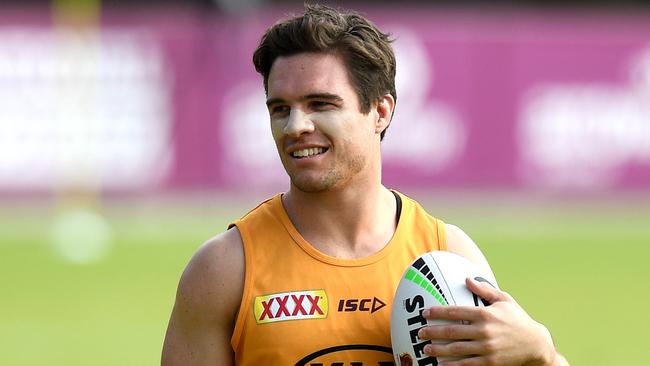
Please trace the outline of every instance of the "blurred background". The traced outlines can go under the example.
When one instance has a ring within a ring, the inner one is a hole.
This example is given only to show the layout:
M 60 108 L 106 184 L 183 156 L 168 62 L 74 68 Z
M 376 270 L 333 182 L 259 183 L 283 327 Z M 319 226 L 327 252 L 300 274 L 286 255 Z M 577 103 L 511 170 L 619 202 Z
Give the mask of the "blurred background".
M 129 1 L 106 0 L 2 1 L 0 5 L 0 365 L 157 365 L 179 275 L 196 248 L 265 198 L 289 187 L 269 133 L 261 79 L 252 68 L 251 55 L 262 32 L 278 19 L 302 10 L 302 2 L 261 0 Z M 465 229 L 483 249 L 501 283 L 537 319 L 549 327 L 561 352 L 575 365 L 646 365 L 644 346 L 650 322 L 647 292 L 650 224 L 650 8 L 642 2 L 454 1 L 415 1 L 331 2 L 327 4 L 358 10 L 394 36 L 398 63 L 396 114 L 384 140 L 384 183 L 420 200 L 432 214 Z

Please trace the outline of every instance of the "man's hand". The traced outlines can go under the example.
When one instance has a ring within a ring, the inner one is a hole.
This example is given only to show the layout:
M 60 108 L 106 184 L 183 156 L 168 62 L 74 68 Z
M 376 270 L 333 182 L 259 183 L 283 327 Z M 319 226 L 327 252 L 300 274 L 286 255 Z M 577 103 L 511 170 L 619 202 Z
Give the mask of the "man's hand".
M 569 365 L 567 361 L 557 353 L 550 334 L 546 327 L 532 319 L 518 303 L 508 294 L 495 288 L 488 284 L 467 279 L 466 284 L 471 291 L 491 304 L 486 307 L 452 306 L 433 307 L 424 311 L 423 316 L 428 319 L 462 321 L 462 323 L 426 326 L 421 329 L 418 335 L 420 339 L 442 340 L 451 342 L 446 344 L 432 344 L 425 347 L 425 353 L 437 357 L 469 357 L 461 360 L 441 362 L 440 366 L 508 365 L 519 366 L 523 365 L 530 366 L 546 365 L 553 366 Z

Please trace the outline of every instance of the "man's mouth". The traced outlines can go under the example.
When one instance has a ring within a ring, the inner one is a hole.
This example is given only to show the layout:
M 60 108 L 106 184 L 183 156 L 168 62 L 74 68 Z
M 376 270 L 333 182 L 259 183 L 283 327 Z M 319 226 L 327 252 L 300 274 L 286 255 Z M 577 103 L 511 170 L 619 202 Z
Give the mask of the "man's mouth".
M 327 151 L 329 149 L 325 148 L 320 147 L 316 148 L 312 148 L 297 150 L 291 153 L 292 158 L 297 158 L 299 159 L 319 155 Z

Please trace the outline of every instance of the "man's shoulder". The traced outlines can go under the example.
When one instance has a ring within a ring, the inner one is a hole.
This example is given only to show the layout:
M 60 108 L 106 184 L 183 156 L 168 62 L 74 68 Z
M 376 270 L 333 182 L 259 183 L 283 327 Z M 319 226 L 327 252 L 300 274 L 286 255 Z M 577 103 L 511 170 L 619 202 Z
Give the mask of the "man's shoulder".
M 230 273 L 244 263 L 242 240 L 241 236 L 237 227 L 233 226 L 227 230 L 213 237 L 205 242 L 196 252 L 190 261 L 187 270 L 200 271 L 204 275 L 221 277 Z
M 232 307 L 238 304 L 243 290 L 244 272 L 245 261 L 241 238 L 238 229 L 234 227 L 208 240 L 196 251 L 182 275 L 176 300 L 186 304 L 189 308 L 200 311 L 214 312 L 215 306 L 224 307 L 226 312 Z
M 203 259 L 207 260 L 220 259 L 214 257 L 215 254 L 219 254 L 223 255 L 234 254 L 233 252 L 241 251 L 242 238 L 237 227 L 232 225 L 229 229 L 207 240 L 197 251 L 195 255 Z
M 165 338 L 162 360 L 163 365 L 208 364 L 232 364 L 232 351 L 229 340 L 233 331 L 239 305 L 242 298 L 244 263 L 241 241 L 237 229 L 233 228 L 209 240 L 197 250 L 184 271 L 179 284 L 176 299 Z

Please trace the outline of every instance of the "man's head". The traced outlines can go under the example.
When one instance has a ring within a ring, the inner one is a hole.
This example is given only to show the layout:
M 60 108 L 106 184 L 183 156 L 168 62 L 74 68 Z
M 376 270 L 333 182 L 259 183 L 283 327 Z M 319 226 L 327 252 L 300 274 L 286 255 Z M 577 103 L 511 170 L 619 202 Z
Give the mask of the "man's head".
M 335 54 L 343 60 L 359 100 L 360 112 L 368 113 L 373 105 L 384 95 L 389 94 L 396 100 L 395 81 L 396 62 L 388 34 L 384 34 L 365 18 L 355 13 L 342 13 L 332 8 L 320 5 L 306 5 L 305 14 L 275 24 L 264 35 L 253 56 L 254 68 L 263 76 L 265 89 L 268 94 L 268 78 L 273 64 L 278 57 L 295 55 L 301 53 L 326 53 Z M 382 139 L 385 133 L 385 129 L 381 134 Z

